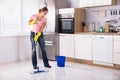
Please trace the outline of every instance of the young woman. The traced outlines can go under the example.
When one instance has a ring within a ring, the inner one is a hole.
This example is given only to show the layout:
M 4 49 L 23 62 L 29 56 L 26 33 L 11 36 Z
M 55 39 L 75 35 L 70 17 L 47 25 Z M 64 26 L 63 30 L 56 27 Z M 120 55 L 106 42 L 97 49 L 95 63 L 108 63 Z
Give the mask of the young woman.
M 30 38 L 32 46 L 32 61 L 33 67 L 34 69 L 38 69 L 39 67 L 37 65 L 37 60 L 36 49 L 36 45 L 34 39 L 35 35 L 40 32 L 41 34 L 42 35 L 38 38 L 38 42 L 41 48 L 43 61 L 45 67 L 50 68 L 52 67 L 49 65 L 48 59 L 46 53 L 45 47 L 45 43 L 43 34 L 43 30 L 46 25 L 46 21 L 47 21 L 45 17 L 45 16 L 48 12 L 48 11 L 47 7 L 43 7 L 42 9 L 39 9 L 39 13 L 37 14 L 32 15 L 32 16 L 29 21 L 29 23 L 33 21 L 34 20 L 36 20 L 36 22 L 33 27 L 32 29 Z

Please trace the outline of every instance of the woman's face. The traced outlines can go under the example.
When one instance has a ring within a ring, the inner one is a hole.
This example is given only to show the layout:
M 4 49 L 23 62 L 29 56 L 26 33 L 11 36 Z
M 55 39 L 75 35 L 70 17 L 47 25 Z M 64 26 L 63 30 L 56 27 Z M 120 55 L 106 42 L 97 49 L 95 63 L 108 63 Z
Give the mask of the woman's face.
M 43 11 L 39 13 L 39 15 L 40 17 L 44 17 L 48 12 L 49 11 Z

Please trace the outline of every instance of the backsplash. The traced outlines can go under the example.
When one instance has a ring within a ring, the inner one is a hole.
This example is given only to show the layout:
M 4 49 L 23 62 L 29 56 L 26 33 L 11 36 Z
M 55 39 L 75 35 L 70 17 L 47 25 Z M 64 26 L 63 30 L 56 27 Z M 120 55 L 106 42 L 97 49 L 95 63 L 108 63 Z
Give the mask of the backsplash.
M 120 0 L 117 0 L 117 5 L 111 6 L 97 7 L 86 8 L 86 22 L 89 27 L 90 28 L 91 28 L 91 24 L 92 22 L 96 23 L 97 30 L 98 28 L 99 30 L 100 26 L 104 26 L 103 27 L 105 26 L 105 22 L 107 21 L 114 20 L 114 18 L 115 17 L 111 16 L 111 10 L 114 11 L 116 11 L 117 10 L 119 14 L 120 6 Z M 72 7 L 76 8 L 79 8 L 79 2 L 78 4 L 79 0 L 73 1 L 75 0 L 68 0 L 69 4 L 70 2 L 69 7 L 74 8 Z M 114 26 L 120 26 L 120 15 L 117 14 L 117 16 L 114 16 L 117 18 L 117 22 L 119 22 L 114 24 L 113 22 L 111 25 Z M 106 16 L 103 18 L 99 16 L 99 11 L 103 11 L 104 9 L 106 13 Z
M 113 20 L 117 20 L 117 23 L 111 23 L 112 26 L 120 26 L 120 14 L 119 13 L 120 9 L 120 5 L 116 5 L 118 6 L 111 6 L 107 7 L 109 6 L 103 7 L 90 8 L 86 8 L 86 21 L 88 25 L 93 22 L 97 23 L 98 25 L 98 27 L 103 26 L 105 26 L 105 22 L 108 21 Z M 106 16 L 103 18 L 99 16 L 99 12 L 102 11 L 105 10 L 106 12 Z M 114 12 L 112 11 L 117 11 L 117 15 L 112 16 L 114 15 L 112 15 L 111 17 L 111 11 Z

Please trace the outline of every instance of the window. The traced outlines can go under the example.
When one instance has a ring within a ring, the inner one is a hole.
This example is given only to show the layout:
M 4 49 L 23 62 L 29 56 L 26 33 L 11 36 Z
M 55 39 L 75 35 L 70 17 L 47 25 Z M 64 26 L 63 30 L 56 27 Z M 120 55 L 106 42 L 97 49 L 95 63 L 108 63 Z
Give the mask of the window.
M 42 5 L 40 1 L 42 0 L 22 0 L 22 17 L 23 29 L 24 34 L 25 33 L 29 33 L 31 28 L 28 24 L 29 18 L 34 14 L 39 14 L 37 13 L 39 9 Z
M 31 28 L 28 24 L 28 21 L 31 16 L 32 15 L 38 12 L 38 10 L 42 4 L 39 2 L 42 0 L 0 0 L 0 33 L 11 34 L 9 33 L 13 34 L 28 33 L 29 33 Z
M 0 30 L 1 28 L 1 33 L 20 33 L 21 31 L 21 11 L 20 0 L 2 0 L 2 4 L 1 9 L 2 7 L 1 20 L 1 27 Z

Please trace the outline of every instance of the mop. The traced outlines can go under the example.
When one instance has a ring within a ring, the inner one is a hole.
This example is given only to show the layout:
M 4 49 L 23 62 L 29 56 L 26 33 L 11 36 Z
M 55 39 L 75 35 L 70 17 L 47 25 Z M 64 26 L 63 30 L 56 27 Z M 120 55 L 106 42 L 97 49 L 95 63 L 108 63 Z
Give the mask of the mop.
M 36 50 L 37 43 L 38 39 L 41 35 L 41 32 L 40 32 L 36 34 L 35 32 L 35 36 L 33 40 L 35 41 L 35 48 L 34 46 L 33 51 Z M 41 70 L 40 71 L 39 66 L 36 71 L 33 71 L 29 73 L 31 74 L 35 74 L 45 72 L 49 72 L 46 70 Z M 35 23 L 36 25 L 36 20 L 34 20 L 28 24 L 32 26 L 35 28 L 36 28 Z

